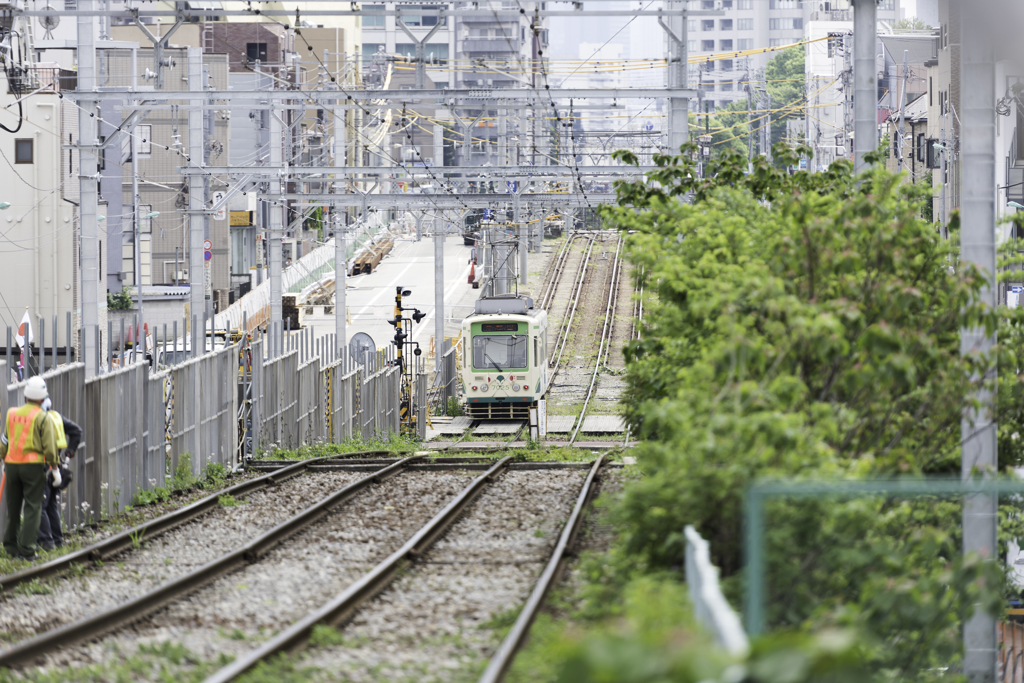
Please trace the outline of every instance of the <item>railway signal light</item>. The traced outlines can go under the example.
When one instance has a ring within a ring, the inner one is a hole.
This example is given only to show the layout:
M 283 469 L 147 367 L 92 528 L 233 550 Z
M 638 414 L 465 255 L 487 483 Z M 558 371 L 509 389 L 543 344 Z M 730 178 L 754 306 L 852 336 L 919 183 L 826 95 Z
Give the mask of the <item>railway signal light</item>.
M 421 312 L 417 309 L 414 309 L 414 313 L 412 317 L 415 322 L 418 323 L 427 315 Z

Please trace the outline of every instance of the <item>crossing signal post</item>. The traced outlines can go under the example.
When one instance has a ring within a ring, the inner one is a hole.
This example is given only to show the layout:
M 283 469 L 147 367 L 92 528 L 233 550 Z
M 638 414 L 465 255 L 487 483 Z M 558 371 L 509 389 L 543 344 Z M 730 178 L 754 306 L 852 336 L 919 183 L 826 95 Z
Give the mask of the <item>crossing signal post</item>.
M 415 432 L 416 427 L 415 413 L 413 409 L 412 382 L 413 364 L 407 362 L 406 348 L 411 346 L 413 355 L 418 358 L 422 353 L 418 343 L 411 340 L 410 336 L 413 323 L 420 323 L 426 315 L 417 309 L 403 307 L 402 301 L 404 296 L 411 296 L 411 291 L 398 286 L 396 290 L 394 318 L 388 321 L 395 329 L 395 334 L 392 342 L 397 348 L 396 361 L 399 367 L 402 379 L 401 384 L 400 420 L 403 433 Z M 403 314 L 407 311 L 412 311 L 412 315 L 406 318 Z M 424 401 L 424 396 L 419 398 Z

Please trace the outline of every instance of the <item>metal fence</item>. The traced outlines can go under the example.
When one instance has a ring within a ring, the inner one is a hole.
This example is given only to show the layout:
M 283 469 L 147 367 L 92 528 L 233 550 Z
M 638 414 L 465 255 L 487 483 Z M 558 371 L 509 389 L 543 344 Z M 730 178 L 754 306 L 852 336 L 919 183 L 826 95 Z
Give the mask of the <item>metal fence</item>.
M 443 415 L 447 413 L 449 398 L 460 398 L 460 388 L 459 361 L 462 342 L 461 338 L 445 338 L 440 347 L 441 353 L 429 394 L 428 400 L 431 413 L 437 415 Z
M 708 542 L 701 537 L 692 526 L 686 525 L 684 532 L 686 544 L 685 555 L 685 575 L 696 619 L 709 630 L 717 642 L 733 655 L 744 656 L 749 652 L 749 643 L 739 617 L 726 600 L 720 589 L 718 570 L 711 562 Z
M 62 497 L 63 521 L 68 527 L 95 522 L 130 505 L 138 492 L 165 486 L 189 455 L 191 474 L 199 476 L 210 463 L 235 468 L 246 456 L 265 452 L 273 445 L 290 449 L 317 442 L 338 442 L 353 438 L 385 438 L 399 431 L 400 372 L 391 349 L 365 355 L 360 364 L 346 353 L 337 354 L 327 338 L 311 339 L 302 347 L 274 359 L 264 359 L 264 340 L 246 340 L 199 356 L 152 374 L 147 362 L 136 362 L 86 380 L 84 363 L 64 364 L 43 373 L 56 410 L 82 426 L 85 435 L 72 464 L 74 481 Z M 0 390 L 0 415 L 6 415 L 6 408 L 23 404 L 24 381 Z M 0 359 L 0 378 L 10 371 Z
M 997 682 L 1002 683 L 1024 683 L 1024 625 L 1013 622 L 1006 623 L 1002 622 L 997 625 L 998 631 L 998 667 Z

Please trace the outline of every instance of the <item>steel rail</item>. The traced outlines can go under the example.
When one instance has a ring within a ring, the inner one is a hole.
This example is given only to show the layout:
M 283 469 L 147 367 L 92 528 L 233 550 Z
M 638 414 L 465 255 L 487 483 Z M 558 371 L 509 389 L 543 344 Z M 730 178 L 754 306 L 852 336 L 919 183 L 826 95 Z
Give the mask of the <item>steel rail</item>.
M 510 463 L 512 456 L 506 456 L 469 485 L 400 548 L 327 604 L 283 631 L 262 646 L 241 656 L 206 679 L 205 683 L 225 683 L 234 679 L 273 655 L 306 644 L 316 625 L 336 625 L 346 620 L 360 605 L 380 592 L 409 562 L 413 562 L 425 553 L 437 538 L 453 524 L 465 508 L 473 502 L 487 483 L 491 481 Z
M 578 435 L 594 392 L 598 376 L 600 372 L 602 354 L 607 355 L 610 349 L 610 342 L 609 338 L 613 313 L 618 297 L 618 284 L 621 273 L 621 253 L 623 238 L 619 236 L 613 266 L 604 322 L 593 374 L 585 399 L 584 405 L 576 422 L 575 428 L 569 441 L 570 445 L 574 443 Z
M 531 626 L 552 586 L 556 583 L 564 567 L 569 550 L 577 534 L 582 521 L 582 513 L 593 492 L 596 476 L 606 457 L 603 453 L 595 461 L 584 483 L 575 505 L 560 536 L 552 555 L 512 628 L 493 655 L 478 683 L 500 683 L 529 632 Z
M 245 564 L 257 562 L 261 556 L 285 539 L 329 514 L 331 510 L 368 486 L 399 471 L 409 464 L 424 457 L 414 455 L 387 466 L 339 490 L 278 525 L 246 544 L 188 573 L 173 579 L 144 594 L 110 609 L 51 630 L 16 644 L 8 650 L 0 653 L 0 667 L 9 667 L 28 664 L 44 654 L 66 646 L 90 640 L 138 620 Z M 268 476 L 280 475 L 280 471 Z
M 540 308 L 547 310 L 550 305 L 564 269 L 572 244 L 578 236 L 574 233 L 568 236 L 557 257 L 552 271 L 540 301 Z
M 573 290 L 570 295 L 572 303 L 568 318 L 561 323 L 556 343 L 559 347 L 557 355 L 554 360 L 553 364 L 548 363 L 552 371 L 548 383 L 549 390 L 559 370 L 561 360 L 578 304 L 593 248 L 597 237 L 592 237 L 586 246 L 581 265 L 579 277 L 574 282 Z
M 642 282 L 634 290 L 636 297 L 633 308 L 633 317 L 631 325 L 630 337 L 630 341 L 640 341 L 643 318 L 643 298 L 644 288 Z M 623 446 L 627 446 L 631 435 L 631 430 L 627 425 Z M 642 266 L 640 272 L 640 277 L 644 276 Z
M 50 576 L 69 569 L 72 564 L 101 561 L 134 546 L 141 541 L 151 540 L 157 536 L 178 527 L 215 508 L 219 503 L 219 497 L 225 495 L 240 496 L 249 494 L 303 473 L 312 465 L 324 461 L 376 455 L 390 455 L 391 452 L 378 450 L 333 455 L 302 461 L 223 489 L 179 509 L 143 523 L 79 550 L 5 576 L 0 576 L 0 592 L 24 583 Z

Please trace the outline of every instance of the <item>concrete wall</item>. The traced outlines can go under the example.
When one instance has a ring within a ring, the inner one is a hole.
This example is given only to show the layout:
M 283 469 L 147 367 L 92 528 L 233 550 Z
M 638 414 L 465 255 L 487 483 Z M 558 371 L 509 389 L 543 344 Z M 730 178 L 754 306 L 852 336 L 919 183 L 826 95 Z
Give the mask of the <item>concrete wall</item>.
M 66 313 L 75 311 L 76 278 L 78 271 L 76 257 L 77 227 L 75 206 L 63 200 L 62 185 L 62 104 L 57 95 L 43 92 L 28 99 L 23 105 L 23 119 L 16 133 L 4 133 L 0 138 L 0 154 L 5 159 L 0 168 L 0 201 L 10 203 L 9 207 L 0 212 L 0 270 L 3 274 L 3 300 L 0 306 L 0 326 L 17 326 L 27 308 L 34 322 L 40 316 L 46 317 L 48 329 L 55 314 L 58 319 L 58 335 L 62 340 L 66 332 Z M 29 141 L 32 145 L 32 163 L 16 163 L 15 146 L 17 141 Z M 0 108 L 0 122 L 10 129 L 19 125 L 18 107 Z M 4 107 L 15 100 L 15 96 L 8 92 L 7 79 L 2 77 L 0 91 L 0 102 Z M 106 240 L 101 238 L 103 258 L 107 256 Z M 105 280 L 105 269 L 100 267 L 101 278 Z

